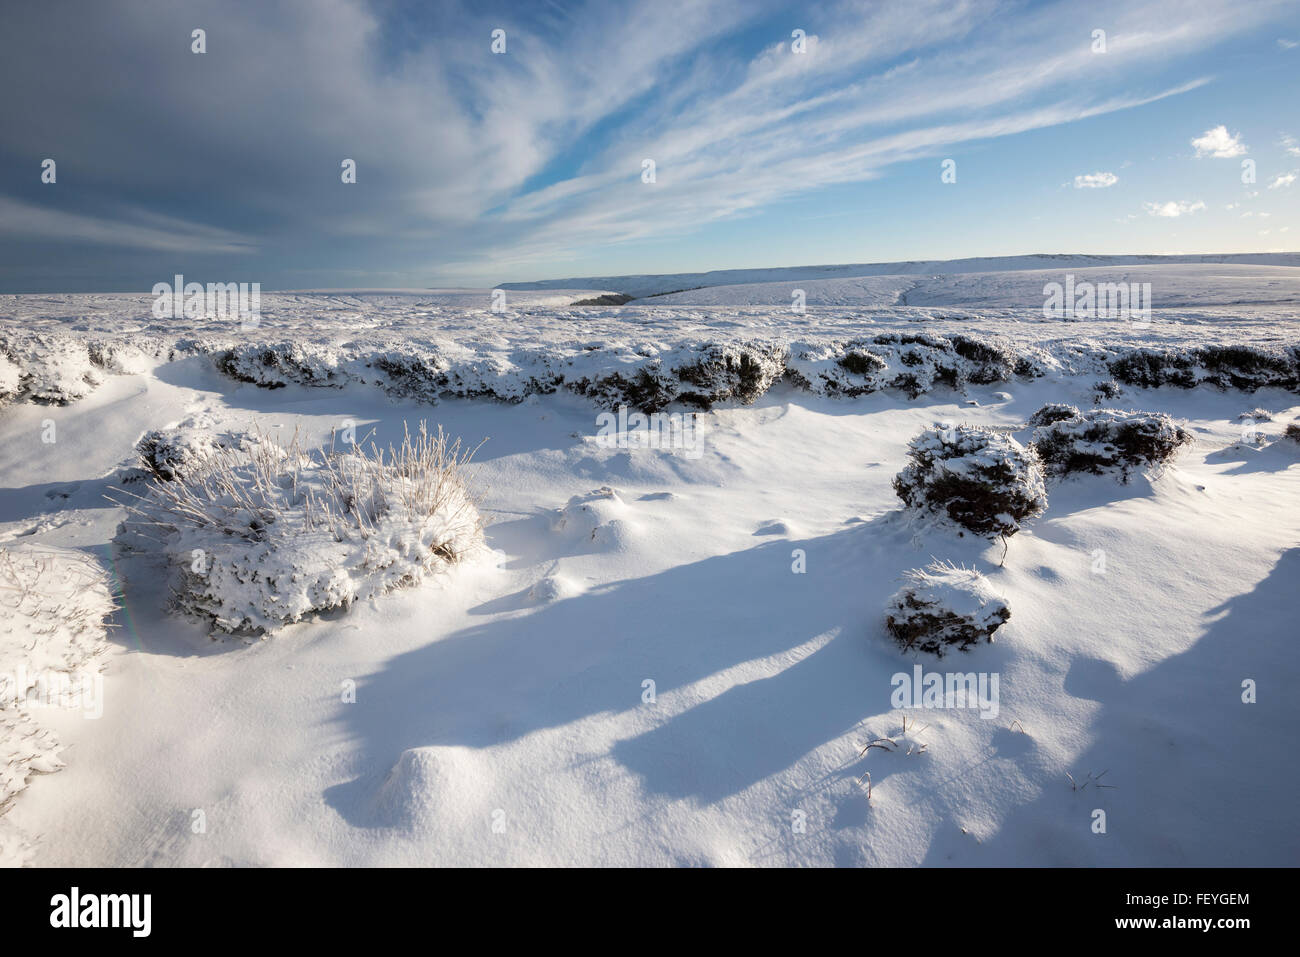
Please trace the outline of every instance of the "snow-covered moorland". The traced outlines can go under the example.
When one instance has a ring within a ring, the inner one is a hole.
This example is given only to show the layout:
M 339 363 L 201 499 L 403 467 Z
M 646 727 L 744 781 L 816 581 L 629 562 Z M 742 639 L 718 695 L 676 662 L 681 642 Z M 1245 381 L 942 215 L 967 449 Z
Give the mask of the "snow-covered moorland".
M 618 288 L 514 291 L 495 313 L 489 291 L 264 295 L 257 329 L 214 318 L 153 320 L 148 296 L 2 296 L 0 311 L 0 560 L 73 562 L 89 576 L 71 592 L 51 584 L 1 649 L 0 674 L 39 654 L 46 672 L 103 661 L 102 716 L 67 706 L 0 714 L 0 861 L 45 864 L 1124 864 L 1294 864 L 1300 847 L 1292 811 L 1300 774 L 1277 746 L 1300 731 L 1294 634 L 1300 566 L 1300 443 L 1285 436 L 1300 416 L 1300 313 L 1285 276 L 1249 306 L 1227 266 L 1149 265 L 1184 295 L 1140 325 L 1118 319 L 1055 321 L 1014 298 L 1029 280 L 967 276 L 921 285 L 840 282 L 804 312 L 736 283 L 693 302 L 565 306 Z M 444 521 L 467 560 L 443 562 L 445 537 L 398 502 L 410 475 L 368 470 L 366 482 L 330 482 L 341 435 L 387 450 L 422 420 L 477 452 L 461 470 L 485 526 Z M 1024 480 L 1023 510 L 993 512 L 976 533 L 901 497 L 896 484 L 921 451 L 940 464 L 903 486 L 966 502 L 1004 464 Z M 695 415 L 689 449 L 671 429 L 644 441 L 607 442 L 599 416 L 624 406 L 628 428 L 650 431 L 657 415 Z M 304 558 L 275 581 L 245 563 L 250 549 Z M 177 497 L 220 505 L 200 524 L 177 521 Z M 307 504 L 328 491 L 340 524 L 309 518 Z M 213 578 L 192 570 L 224 549 L 239 553 Z M 942 658 L 923 650 L 929 633 L 950 649 Z M 269 637 L 226 633 L 265 624 Z M 141 500 L 152 524 L 132 526 Z

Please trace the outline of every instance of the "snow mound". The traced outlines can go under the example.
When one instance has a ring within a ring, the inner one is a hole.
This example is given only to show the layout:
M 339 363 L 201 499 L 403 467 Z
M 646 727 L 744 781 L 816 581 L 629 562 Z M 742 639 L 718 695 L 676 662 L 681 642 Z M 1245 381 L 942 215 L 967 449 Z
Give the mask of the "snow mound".
M 548 603 L 575 596 L 581 593 L 585 590 L 582 585 L 565 576 L 552 574 L 541 579 L 530 588 L 528 596 L 538 603 Z
M 371 800 L 370 810 L 373 820 L 380 826 L 406 831 L 431 831 L 446 826 L 446 822 L 469 823 L 461 820 L 475 814 L 491 819 L 487 808 L 483 808 L 485 793 L 491 789 L 492 775 L 481 760 L 467 748 L 427 746 L 407 749 L 402 752 Z
M 461 472 L 469 457 L 440 432 L 431 437 L 422 422 L 417 436 L 408 432 L 401 448 L 340 451 L 304 449 L 295 434 L 286 446 L 263 438 L 238 448 L 218 448 L 126 505 L 132 516 L 120 527 L 117 540 L 125 549 L 152 552 L 160 536 L 163 554 L 175 573 L 176 606 L 183 612 L 208 619 L 220 631 L 269 634 L 312 613 L 334 610 L 421 581 L 430 574 L 474 554 L 483 544 L 481 520 Z
M 964 426 L 931 428 L 914 437 L 909 444 L 909 464 L 895 478 L 892 486 L 908 508 L 950 521 L 978 535 L 986 537 L 1014 535 L 1024 521 L 1042 513 L 1047 505 L 1044 472 L 1038 455 L 1033 448 L 1026 448 L 1008 435 L 981 427 Z
M 607 486 L 602 487 L 584 494 L 573 496 L 563 508 L 553 510 L 550 527 L 554 531 L 579 540 L 595 539 L 599 530 L 613 522 L 622 521 L 628 512 L 628 507 L 617 491 Z
M 1179 426 L 1166 414 L 1112 409 L 1095 409 L 1034 429 L 1032 445 L 1049 472 L 1059 477 L 1079 472 L 1095 474 L 1115 473 L 1126 483 L 1136 470 L 1158 467 L 1171 460 L 1181 447 L 1193 441 L 1191 433 Z
M 116 608 L 103 569 L 80 553 L 64 549 L 6 546 L 0 549 L 0 792 L 0 866 L 23 863 L 28 845 L 3 816 L 33 775 L 62 769 L 59 738 L 39 721 L 44 708 L 77 706 L 96 718 L 102 705 L 99 657 L 106 648 L 106 619 Z
M 935 562 L 922 569 L 912 569 L 905 573 L 906 584 L 888 600 L 886 607 L 886 629 L 905 651 L 920 651 L 942 657 L 946 651 L 955 648 L 965 651 L 982 640 L 992 641 L 992 634 L 1010 618 L 1010 611 L 1005 601 L 996 594 L 985 577 L 976 570 L 949 563 Z

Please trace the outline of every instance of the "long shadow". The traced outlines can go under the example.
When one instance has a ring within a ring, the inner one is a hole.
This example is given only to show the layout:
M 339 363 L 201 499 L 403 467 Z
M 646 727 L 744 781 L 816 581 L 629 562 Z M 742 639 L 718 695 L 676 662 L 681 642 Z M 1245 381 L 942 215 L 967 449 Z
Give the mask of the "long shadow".
M 1241 463 L 1224 471 L 1222 475 L 1233 475 L 1260 472 L 1283 471 L 1300 465 L 1300 444 L 1284 438 L 1276 438 L 1267 444 L 1258 448 L 1237 443 L 1207 455 L 1206 461 L 1210 463 Z
M 37 483 L 23 487 L 0 487 L 0 521 L 17 522 L 30 519 L 34 524 L 39 516 L 68 509 L 101 508 L 111 507 L 112 503 L 103 497 L 118 488 L 117 476 L 115 474 L 76 481 Z
M 904 661 L 878 634 L 879 611 L 902 569 L 919 561 L 897 512 L 812 540 L 770 542 L 560 600 L 532 612 L 475 626 L 398 657 L 360 683 L 356 701 L 339 716 L 366 764 L 355 779 L 328 790 L 325 799 L 353 824 L 370 827 L 369 799 L 403 750 L 434 745 L 483 748 L 602 713 L 654 707 L 641 703 L 642 680 L 653 679 L 659 698 L 736 665 L 784 654 L 829 634 L 829 641 L 797 663 L 777 660 L 778 678 L 752 681 L 666 720 L 658 729 L 615 746 L 614 755 L 656 792 L 712 802 L 787 766 L 868 715 L 889 710 L 890 677 Z M 805 550 L 808 572 L 792 573 L 792 550 Z
M 1092 745 L 1073 762 L 1072 773 L 1080 779 L 1110 770 L 1104 779 L 1113 788 L 1072 791 L 1063 778 L 1045 781 L 1038 799 L 1011 812 L 983 849 L 1000 863 L 1049 860 L 1062 865 L 1150 866 L 1293 866 L 1300 858 L 1300 831 L 1295 822 L 1296 795 L 1300 792 L 1300 767 L 1294 759 L 1293 744 L 1300 732 L 1300 713 L 1294 695 L 1300 684 L 1300 659 L 1291 640 L 1300 616 L 1300 546 L 1284 552 L 1269 574 L 1252 589 L 1210 611 L 1203 636 L 1186 651 L 1125 682 L 1108 662 L 1076 660 L 1065 678 L 1065 693 L 1098 701 L 1103 706 L 1091 729 Z M 926 863 L 988 863 L 990 858 L 966 853 L 950 862 L 950 848 L 932 844 Z M 1097 807 L 1107 812 L 1107 833 L 1093 834 L 1091 813 Z M 1258 702 L 1244 703 L 1242 682 L 1254 679 Z

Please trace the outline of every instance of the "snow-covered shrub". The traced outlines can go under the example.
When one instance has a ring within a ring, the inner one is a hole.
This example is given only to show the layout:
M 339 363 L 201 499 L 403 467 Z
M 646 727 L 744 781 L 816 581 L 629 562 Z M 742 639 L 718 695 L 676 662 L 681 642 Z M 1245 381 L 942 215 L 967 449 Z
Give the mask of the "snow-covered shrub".
M 1170 460 L 1182 446 L 1192 441 L 1192 436 L 1165 414 L 1111 409 L 1095 409 L 1080 413 L 1077 417 L 1063 420 L 1035 429 L 1032 443 L 1050 473 L 1061 476 L 1079 472 L 1098 474 L 1115 471 L 1125 481 L 1138 469 L 1159 466 Z
M 681 383 L 675 399 L 708 410 L 717 402 L 733 400 L 749 406 L 785 373 L 785 354 L 782 348 L 752 344 L 736 346 L 709 344 L 700 349 L 696 357 L 685 363 L 674 365 L 672 372 Z
M 1113 379 L 1097 381 L 1094 385 L 1094 404 L 1099 403 L 1103 400 L 1114 399 L 1121 395 L 1123 390 L 1119 383 Z
M 176 574 L 174 589 L 179 610 L 209 619 L 218 630 L 268 634 L 311 613 L 339 609 L 398 587 L 416 584 L 440 568 L 463 560 L 483 544 L 481 520 L 461 472 L 469 457 L 443 435 L 431 436 L 422 423 L 415 437 L 408 432 L 400 448 L 352 447 L 350 451 L 305 449 L 296 435 L 285 445 L 267 440 L 244 443 L 241 448 L 220 448 L 177 473 L 172 481 L 153 483 L 147 493 L 128 505 L 131 517 L 118 532 L 123 546 L 147 552 L 157 539 Z
M 627 370 L 600 374 L 591 378 L 580 377 L 569 380 L 566 385 L 569 390 L 592 400 L 604 409 L 616 409 L 623 404 L 634 410 L 649 414 L 661 411 L 673 402 L 678 393 L 678 381 L 657 359 Z
M 94 365 L 112 374 L 127 375 L 141 374 L 147 371 L 152 360 L 166 354 L 168 347 L 154 336 L 137 336 L 127 339 L 102 338 L 90 340 L 87 344 L 88 357 Z
M 978 339 L 961 333 L 944 336 L 927 333 L 883 333 L 873 337 L 843 341 L 800 343 L 791 346 L 786 375 L 797 385 L 822 395 L 851 397 L 887 389 L 897 389 L 913 399 L 939 386 L 962 390 L 968 384 L 986 384 L 1008 381 L 1015 377 L 1042 374 L 1035 359 L 1016 351 L 1010 343 L 998 338 Z
M 80 552 L 65 549 L 0 546 L 0 867 L 24 863 L 28 845 L 3 816 L 33 774 L 54 772 L 63 767 L 58 738 L 41 719 L 47 708 L 78 707 L 97 717 L 102 710 L 98 659 L 106 647 L 106 619 L 115 608 L 103 568 Z
M 894 478 L 893 488 L 907 506 L 921 512 L 941 516 L 980 536 L 1010 536 L 1020 529 L 1022 522 L 1041 513 L 1048 505 L 1042 466 L 1033 448 L 1025 448 L 1008 435 L 983 428 L 962 425 L 952 428 L 937 428 L 924 431 L 909 442 L 910 463 Z
M 215 352 L 211 358 L 218 371 L 232 379 L 273 389 L 282 387 L 292 382 L 310 386 L 342 386 L 347 381 L 339 369 L 339 359 L 333 350 L 314 343 L 282 342 L 278 343 L 243 343 Z
M 1202 347 L 1196 350 L 1196 356 L 1204 372 L 1201 380 L 1222 389 L 1235 388 L 1250 392 L 1265 386 L 1273 386 L 1296 391 L 1300 388 L 1300 364 L 1294 350 L 1281 351 L 1267 347 L 1232 345 Z
M 152 476 L 162 481 L 171 481 L 184 471 L 193 470 L 214 456 L 225 444 L 209 430 L 197 428 L 181 428 L 165 430 L 154 430 L 145 434 L 136 445 L 141 465 Z
M 1238 421 L 1248 421 L 1256 423 L 1264 423 L 1272 421 L 1272 414 L 1266 410 L 1261 408 L 1257 408 L 1237 415 Z
M 20 392 L 21 372 L 20 367 L 7 356 L 0 352 L 0 405 L 16 397 Z
M 1189 388 L 1203 382 L 1222 389 L 1235 388 L 1250 392 L 1267 385 L 1300 392 L 1300 364 L 1295 347 L 1281 348 L 1235 345 L 1214 345 L 1187 349 L 1165 350 L 1144 347 L 1132 349 L 1109 362 L 1109 371 L 1121 383 L 1143 387 L 1167 385 Z
M 981 641 L 992 641 L 992 634 L 1011 617 L 1008 605 L 993 590 L 986 578 L 976 570 L 949 563 L 935 562 L 922 569 L 910 569 L 904 576 L 906 584 L 887 601 L 885 622 L 887 630 L 905 651 L 927 652 L 942 657 L 946 651 L 955 648 L 965 651 Z
M 1078 417 L 1080 413 L 1080 409 L 1065 403 L 1048 403 L 1040 408 L 1029 417 L 1028 425 L 1035 427 L 1051 425 L 1055 422 Z
M 1296 423 L 1291 423 L 1286 426 L 1283 433 L 1283 437 L 1292 441 L 1300 443 L 1300 424 Z
M 104 381 L 103 371 L 91 361 L 86 341 L 76 336 L 39 333 L 0 337 L 0 353 L 18 369 L 19 377 L 13 398 L 38 404 L 65 405 L 86 397 Z M 0 371 L 0 381 L 12 374 Z

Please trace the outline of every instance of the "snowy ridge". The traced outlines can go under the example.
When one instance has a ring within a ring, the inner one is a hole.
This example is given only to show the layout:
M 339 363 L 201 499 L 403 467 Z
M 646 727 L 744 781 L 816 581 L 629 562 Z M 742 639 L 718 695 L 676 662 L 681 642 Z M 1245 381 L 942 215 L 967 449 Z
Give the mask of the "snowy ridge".
M 523 291 L 536 291 L 583 287 L 604 289 L 640 298 L 708 287 L 773 284 L 827 280 L 852 280 L 867 277 L 907 277 L 1051 270 L 1072 270 L 1136 266 L 1219 265 L 1300 267 L 1300 253 L 1267 253 L 1255 254 L 1171 255 L 1114 255 L 1046 254 L 998 257 L 981 257 L 942 261 L 919 261 L 722 270 L 700 273 L 607 276 L 503 283 L 500 288 Z M 737 292 L 726 302 L 733 305 L 758 303 L 745 300 L 745 292 Z

